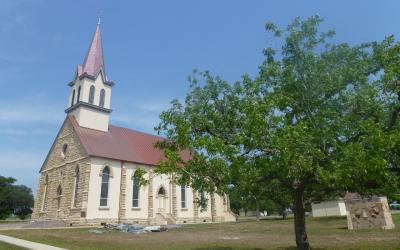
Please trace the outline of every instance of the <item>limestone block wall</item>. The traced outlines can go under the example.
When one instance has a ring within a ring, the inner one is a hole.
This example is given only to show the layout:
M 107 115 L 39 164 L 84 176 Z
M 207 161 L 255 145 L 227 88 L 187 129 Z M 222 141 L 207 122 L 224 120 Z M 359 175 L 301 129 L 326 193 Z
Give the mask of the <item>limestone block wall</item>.
M 90 160 L 91 167 L 88 200 L 87 219 L 92 220 L 107 221 L 104 219 L 109 219 L 113 221 L 118 222 L 119 214 L 119 205 L 121 177 L 121 161 L 114 160 L 95 157 L 91 157 Z M 108 190 L 108 195 L 107 206 L 100 206 L 100 199 L 102 176 L 102 170 L 107 166 L 110 170 L 110 174 Z
M 66 120 L 61 128 L 49 153 L 42 167 L 38 188 L 36 194 L 33 214 L 32 217 L 33 220 L 44 219 L 55 219 L 62 220 L 67 219 L 72 222 L 77 223 L 83 223 L 85 219 L 86 211 L 90 166 L 87 155 L 82 148 L 70 122 Z M 78 180 L 78 189 L 75 194 L 76 180 Z M 76 176 L 77 167 L 79 170 L 79 177 Z M 74 202 L 75 196 L 77 201 Z
M 361 199 L 346 201 L 347 219 L 348 225 L 348 229 L 359 229 L 372 228 L 393 229 L 395 226 L 393 222 L 386 197 L 376 197 L 368 199 Z

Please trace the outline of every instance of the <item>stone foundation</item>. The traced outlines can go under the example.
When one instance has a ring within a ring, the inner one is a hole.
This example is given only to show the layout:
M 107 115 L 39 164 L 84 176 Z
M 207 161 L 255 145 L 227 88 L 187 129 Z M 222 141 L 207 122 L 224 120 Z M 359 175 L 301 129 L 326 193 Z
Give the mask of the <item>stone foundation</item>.
M 150 225 L 157 225 L 161 224 L 154 218 L 146 219 L 123 219 L 118 222 L 118 218 L 89 219 L 85 219 L 83 218 L 79 219 L 73 218 L 68 218 L 60 220 L 50 219 L 42 219 L 38 218 L 40 219 L 30 221 L 33 224 L 42 224 L 49 225 L 50 228 L 52 224 L 61 224 L 64 226 L 99 226 L 104 223 L 110 224 L 127 223 L 131 224 Z M 195 219 L 192 216 L 187 218 L 177 218 L 176 224 L 190 224 L 211 223 L 215 222 L 217 223 L 225 221 L 224 217 L 215 217 L 214 220 L 210 217 L 199 218 Z

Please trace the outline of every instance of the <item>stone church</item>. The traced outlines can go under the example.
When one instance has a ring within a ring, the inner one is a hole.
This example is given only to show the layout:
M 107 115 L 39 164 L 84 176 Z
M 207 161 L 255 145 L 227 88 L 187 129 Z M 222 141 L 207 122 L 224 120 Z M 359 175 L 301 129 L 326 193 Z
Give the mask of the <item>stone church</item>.
M 104 64 L 100 25 L 98 24 L 91 43 L 82 65 L 78 65 L 73 80 L 69 83 L 70 91 L 66 117 L 40 170 L 40 178 L 35 200 L 34 211 L 32 217 L 33 221 L 49 220 L 61 221 L 74 225 L 127 222 L 150 224 L 186 223 L 234 221 L 235 217 L 230 209 L 228 197 L 215 194 L 198 193 L 189 187 L 176 185 L 170 181 L 170 176 L 154 174 L 154 170 L 164 153 L 153 146 L 164 138 L 108 124 L 111 111 L 111 95 L 114 84 L 107 76 Z M 146 170 L 145 176 L 150 182 L 146 185 L 139 185 L 135 172 L 139 168 Z M 200 209 L 196 200 L 205 199 L 208 204 L 206 209 Z

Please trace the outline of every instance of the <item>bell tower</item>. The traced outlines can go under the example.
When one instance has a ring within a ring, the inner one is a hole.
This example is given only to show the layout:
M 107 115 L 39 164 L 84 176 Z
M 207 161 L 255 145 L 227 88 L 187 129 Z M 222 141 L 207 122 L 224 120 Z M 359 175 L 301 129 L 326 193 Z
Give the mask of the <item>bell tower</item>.
M 69 84 L 70 88 L 70 94 L 68 104 L 68 108 L 64 111 L 69 115 L 73 115 L 80 126 L 96 130 L 104 131 L 108 131 L 109 118 L 111 102 L 111 93 L 114 83 L 107 78 L 103 55 L 101 36 L 100 22 L 98 22 L 93 38 L 82 65 L 78 65 L 74 78 Z

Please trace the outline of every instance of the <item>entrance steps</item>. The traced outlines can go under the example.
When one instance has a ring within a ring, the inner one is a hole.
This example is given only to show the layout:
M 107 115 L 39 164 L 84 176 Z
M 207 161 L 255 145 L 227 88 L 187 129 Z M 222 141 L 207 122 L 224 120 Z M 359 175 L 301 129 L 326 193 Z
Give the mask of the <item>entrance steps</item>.
M 158 213 L 156 214 L 157 224 L 164 225 L 176 224 L 176 220 L 173 215 L 168 213 L 169 214 Z

